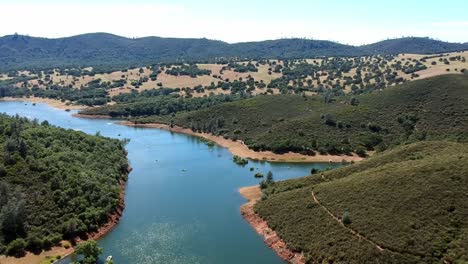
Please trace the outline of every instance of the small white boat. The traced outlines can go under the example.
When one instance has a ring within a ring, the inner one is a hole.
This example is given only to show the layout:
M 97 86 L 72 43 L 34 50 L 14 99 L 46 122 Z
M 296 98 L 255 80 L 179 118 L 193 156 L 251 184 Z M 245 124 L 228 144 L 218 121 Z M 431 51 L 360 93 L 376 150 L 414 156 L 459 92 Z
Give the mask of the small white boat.
M 110 255 L 106 258 L 106 262 L 112 261 L 113 259 L 114 258 Z

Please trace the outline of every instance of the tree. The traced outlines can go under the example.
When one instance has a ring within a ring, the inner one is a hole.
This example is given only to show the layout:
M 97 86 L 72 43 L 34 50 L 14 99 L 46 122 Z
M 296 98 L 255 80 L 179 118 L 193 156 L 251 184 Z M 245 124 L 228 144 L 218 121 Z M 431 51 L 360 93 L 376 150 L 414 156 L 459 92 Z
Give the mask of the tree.
M 25 230 L 24 229 L 24 223 L 26 216 L 25 202 L 21 198 L 17 198 L 5 205 L 3 209 L 3 215 L 1 225 L 1 230 L 6 240 L 9 241 L 13 240 L 18 237 L 24 235 Z
M 349 226 L 352 222 L 348 212 L 345 212 L 343 215 L 342 219 L 342 223 L 347 226 L 348 224 Z
M 75 252 L 78 255 L 82 255 L 84 256 L 83 263 L 88 264 L 95 264 L 98 259 L 99 255 L 102 254 L 102 248 L 98 246 L 97 242 L 93 240 L 88 240 L 77 245 Z
M 270 170 L 267 174 L 266 180 L 266 184 L 268 185 L 274 183 L 273 174 Z
M 310 173 L 312 174 L 316 174 L 316 173 L 320 172 L 320 170 L 316 168 L 312 168 Z
M 19 257 L 23 256 L 25 253 L 26 242 L 22 238 L 18 238 L 9 243 L 8 247 L 7 248 L 7 254 L 12 256 Z
M 359 101 L 356 97 L 352 97 L 350 101 L 350 104 L 354 106 L 355 106 L 359 105 Z
M 367 153 L 366 155 L 366 151 L 364 147 L 360 146 L 358 146 L 355 151 L 356 154 L 361 157 L 366 157 Z

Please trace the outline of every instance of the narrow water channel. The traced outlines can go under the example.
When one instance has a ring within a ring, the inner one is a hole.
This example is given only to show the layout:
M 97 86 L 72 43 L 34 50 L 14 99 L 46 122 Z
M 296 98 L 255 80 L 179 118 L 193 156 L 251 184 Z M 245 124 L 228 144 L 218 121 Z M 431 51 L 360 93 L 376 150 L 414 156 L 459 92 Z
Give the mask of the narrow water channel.
M 276 253 L 269 249 L 262 240 L 241 216 L 239 206 L 246 201 L 237 193 L 240 187 L 258 184 L 259 180 L 254 178 L 254 173 L 272 171 L 276 181 L 307 175 L 313 167 L 323 169 L 331 165 L 327 163 L 274 163 L 250 161 L 244 168 L 232 162 L 232 156 L 227 149 L 218 146 L 210 147 L 195 137 L 179 134 L 157 129 L 135 128 L 118 125 L 111 120 L 80 119 L 71 116 L 72 112 L 55 109 L 43 104 L 34 105 L 23 102 L 1 102 L 0 111 L 12 115 L 18 114 L 32 119 L 47 120 L 52 124 L 69 129 L 79 130 L 89 134 L 100 132 L 102 136 L 131 139 L 127 147 L 130 163 L 133 168 L 126 189 L 125 200 L 126 206 L 122 217 L 115 229 L 98 242 L 104 248 L 103 259 L 108 255 L 112 255 L 116 264 L 174 263 L 243 263 L 268 264 L 283 263 Z M 69 263 L 68 259 L 61 263 Z M 255 171 L 249 171 L 252 166 Z

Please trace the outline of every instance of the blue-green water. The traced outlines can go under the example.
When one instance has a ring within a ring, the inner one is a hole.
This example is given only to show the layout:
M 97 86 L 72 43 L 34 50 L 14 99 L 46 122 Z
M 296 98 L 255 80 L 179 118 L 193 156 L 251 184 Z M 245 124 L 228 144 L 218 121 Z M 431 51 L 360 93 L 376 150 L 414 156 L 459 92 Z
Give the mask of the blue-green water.
M 232 156 L 225 148 L 208 146 L 197 138 L 157 129 L 135 128 L 114 124 L 112 120 L 96 120 L 75 118 L 71 116 L 72 112 L 54 109 L 46 105 L 16 102 L 1 102 L 0 111 L 11 115 L 18 114 L 32 119 L 47 120 L 52 124 L 65 128 L 83 131 L 90 134 L 94 134 L 99 131 L 101 135 L 114 138 L 127 138 L 131 140 L 127 147 L 129 160 L 133 170 L 130 174 L 126 189 L 125 198 L 126 206 L 119 223 L 114 230 L 98 242 L 105 249 L 102 258 L 112 254 L 115 263 L 143 263 L 257 263 L 283 263 L 276 253 L 269 249 L 262 240 L 241 216 L 240 207 L 245 201 L 237 191 L 240 187 L 258 184 L 259 180 L 252 176 L 256 172 L 266 173 L 271 170 L 276 181 L 306 175 L 312 167 L 323 169 L 330 165 L 322 163 L 306 164 L 255 162 L 251 161 L 244 168 L 232 162 Z M 255 167 L 255 172 L 249 172 L 249 167 Z

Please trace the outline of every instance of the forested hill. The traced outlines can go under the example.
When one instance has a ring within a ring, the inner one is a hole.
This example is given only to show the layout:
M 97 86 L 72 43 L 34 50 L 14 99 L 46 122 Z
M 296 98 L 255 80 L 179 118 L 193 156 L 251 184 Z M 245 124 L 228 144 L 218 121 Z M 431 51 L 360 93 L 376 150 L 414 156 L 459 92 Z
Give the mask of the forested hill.
M 149 37 L 132 39 L 105 33 L 93 33 L 64 38 L 54 39 L 39 38 L 20 35 L 9 35 L 0 38 L 0 70 L 7 70 L 36 67 L 43 68 L 51 67 L 90 66 L 120 67 L 139 66 L 163 62 L 190 61 L 199 61 L 217 58 L 237 57 L 249 59 L 266 58 L 274 59 L 307 58 L 321 56 L 353 56 L 377 54 L 416 53 L 437 53 L 462 50 L 468 49 L 468 44 L 449 43 L 425 38 L 407 38 L 388 40 L 365 46 L 355 46 L 345 45 L 329 41 L 300 39 L 284 39 L 230 44 L 220 41 L 204 39 L 171 38 Z
M 153 122 L 172 124 L 203 132 L 207 132 L 233 139 L 240 139 L 253 150 L 271 150 L 278 153 L 292 151 L 312 154 L 314 150 L 323 153 L 338 154 L 351 152 L 362 153 L 366 150 L 382 150 L 402 143 L 423 140 L 438 140 L 445 139 L 464 142 L 468 141 L 467 125 L 468 121 L 468 75 L 459 75 L 451 74 L 410 82 L 377 92 L 359 95 L 354 97 L 336 97 L 326 101 L 319 96 L 305 97 L 298 95 L 282 95 L 258 96 L 248 99 L 214 105 L 210 107 L 188 112 L 181 112 L 174 115 L 142 117 L 134 122 L 149 123 Z M 121 105 L 117 104 L 114 108 L 103 108 L 115 113 L 119 110 L 119 106 L 136 114 L 143 109 L 149 109 L 145 104 Z M 111 114 L 104 112 L 98 112 L 98 114 Z
M 128 178 L 128 163 L 123 143 L 118 140 L 88 135 L 82 132 L 62 129 L 49 125 L 46 120 L 42 124 L 23 118 L 0 115 L 0 192 L 0 254 L 22 256 L 26 250 L 37 252 L 49 248 L 63 239 L 71 239 L 96 230 L 108 220 L 109 215 L 119 208 L 121 189 L 119 185 Z
M 438 53 L 450 51 L 468 50 L 468 43 L 460 44 L 462 43 L 451 43 L 432 39 L 428 38 L 423 38 L 409 37 L 407 38 L 403 38 L 387 40 L 382 41 L 372 44 L 361 46 L 366 52 L 373 54 L 377 53 L 380 54 L 396 54 L 407 53 L 420 54 Z

